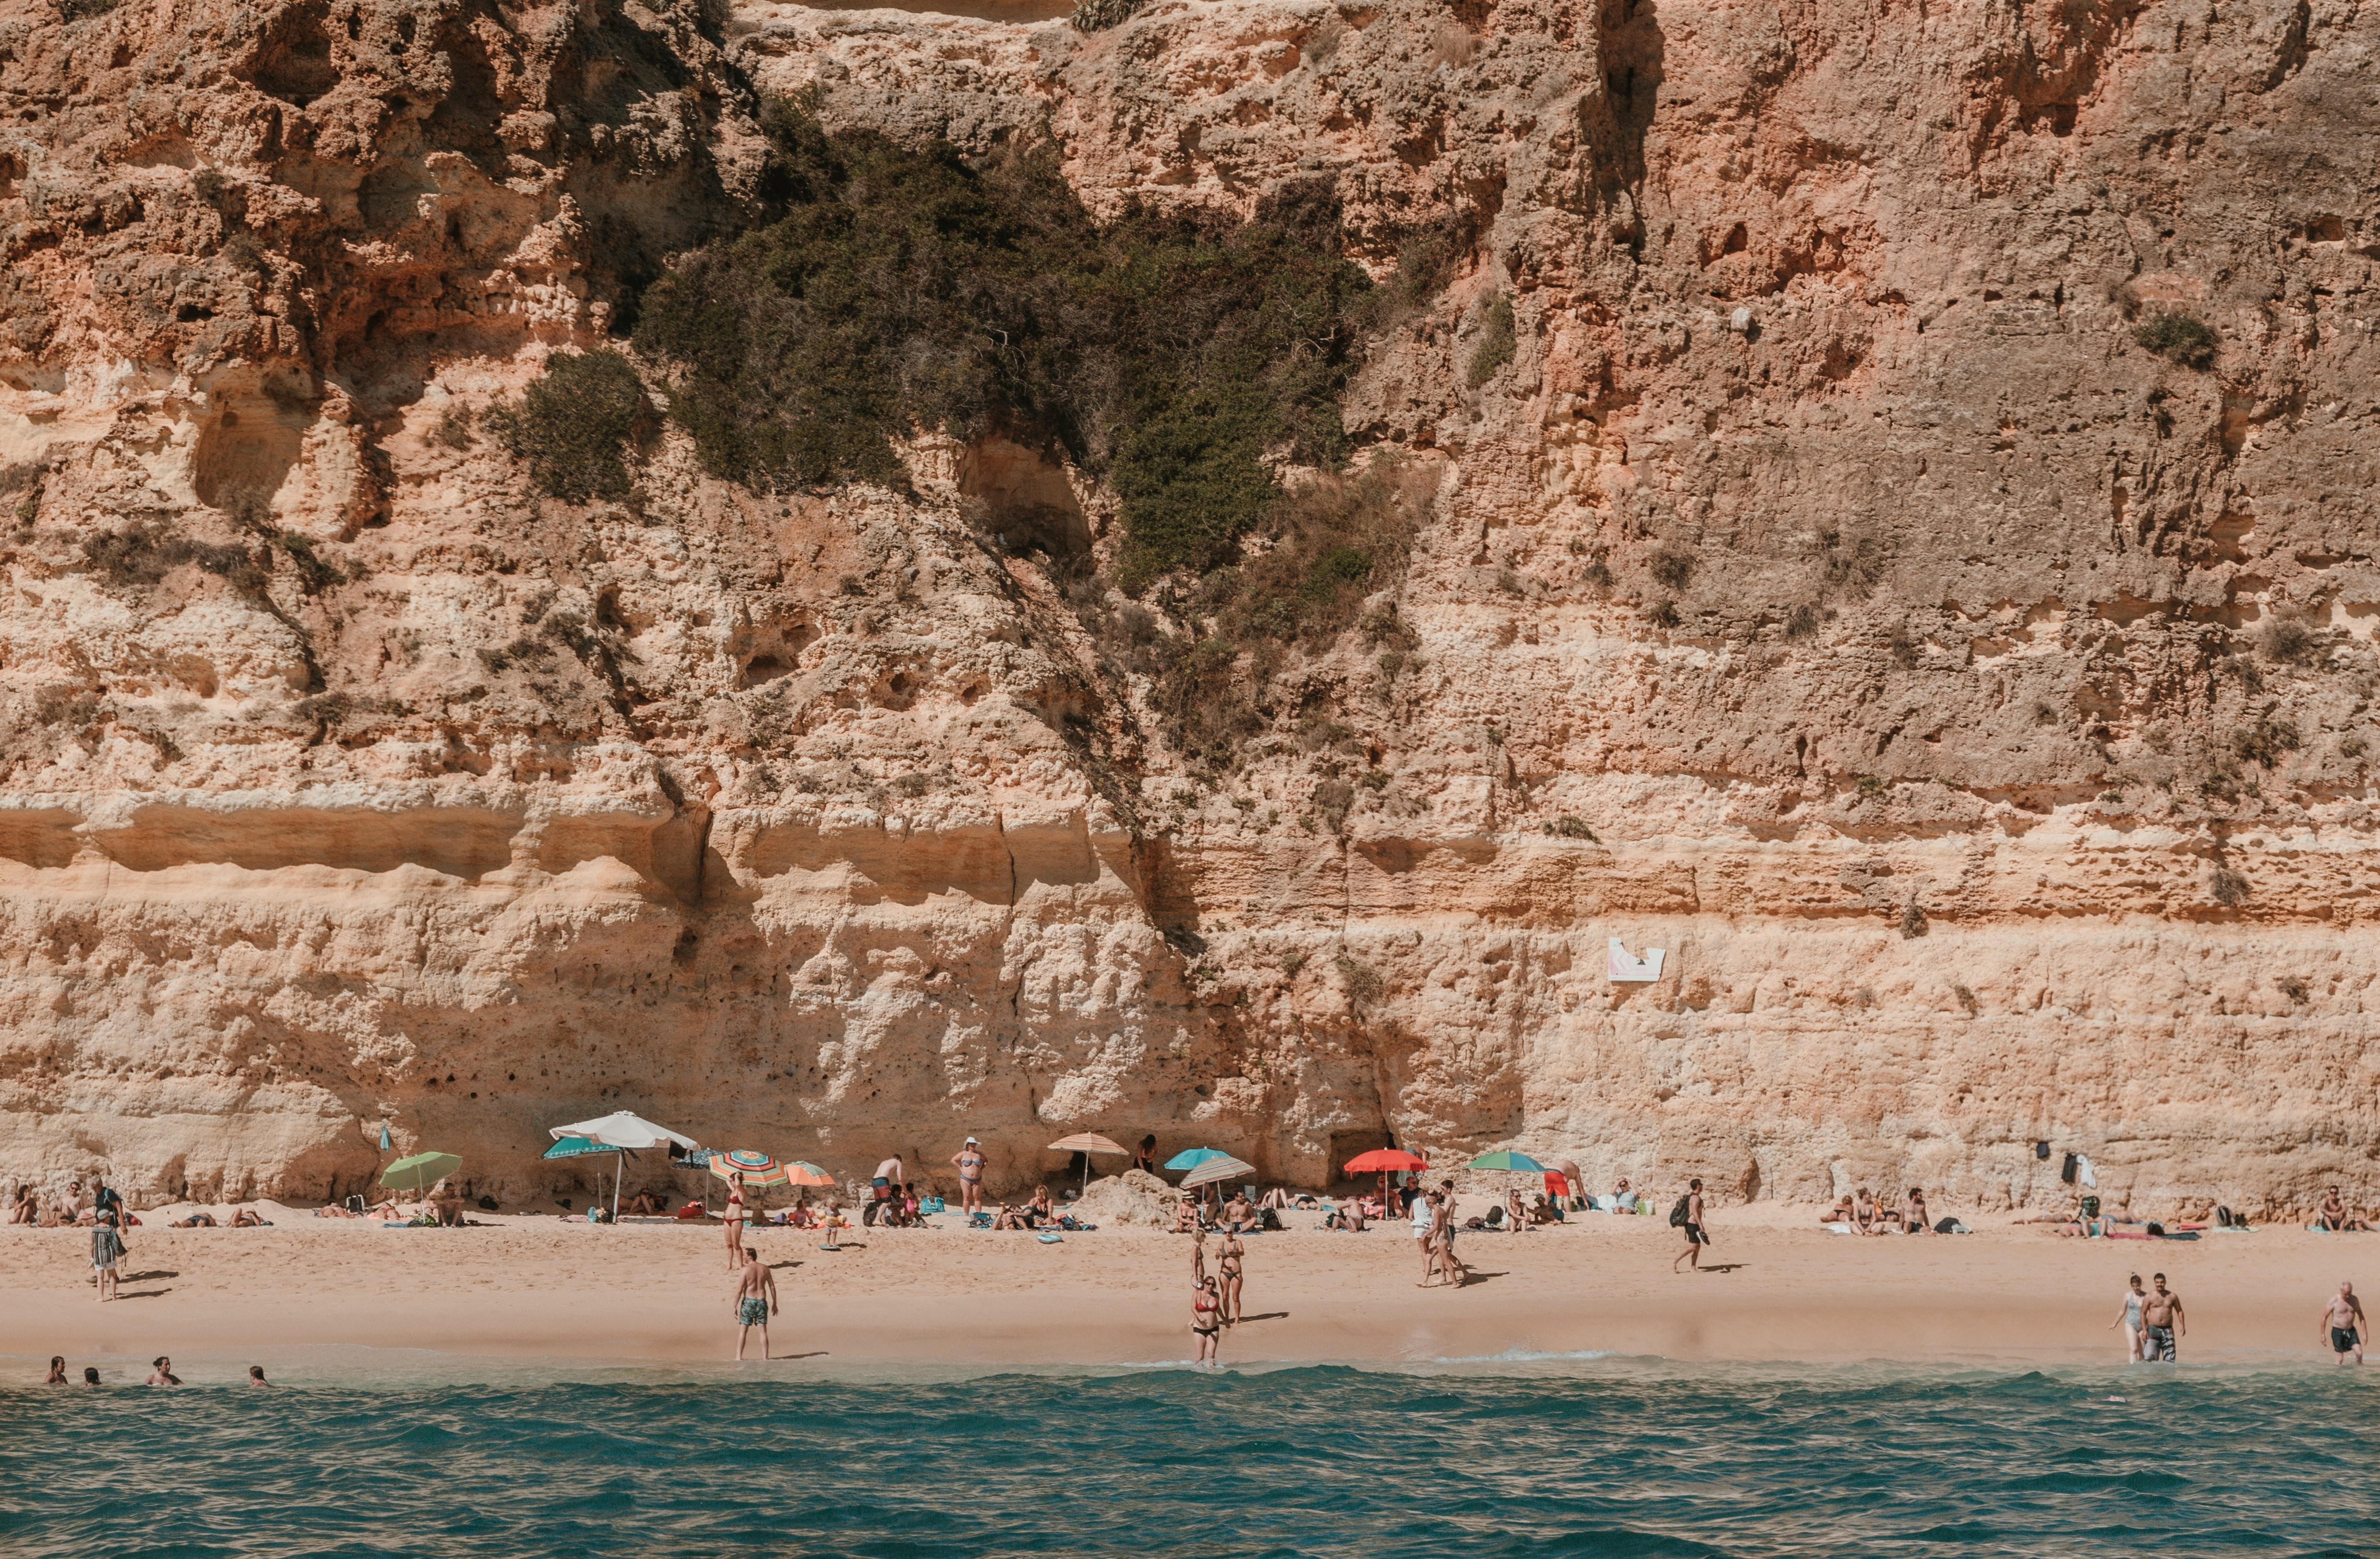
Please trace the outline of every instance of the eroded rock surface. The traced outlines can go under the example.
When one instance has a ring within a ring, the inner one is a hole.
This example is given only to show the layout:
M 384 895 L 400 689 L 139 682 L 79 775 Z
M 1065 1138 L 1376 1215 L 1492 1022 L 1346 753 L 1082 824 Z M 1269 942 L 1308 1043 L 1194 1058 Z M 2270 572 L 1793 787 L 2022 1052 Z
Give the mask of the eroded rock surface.
M 1507 1142 L 1610 1175 L 1786 1197 L 1920 1181 L 1962 1203 L 2039 1201 L 2058 1190 L 2035 1140 L 2091 1154 L 2111 1192 L 2292 1204 L 2332 1178 L 2374 1189 L 2373 840 L 2376 206 L 2374 21 L 2349 0 L 1961 8 L 1172 0 L 1107 31 L 769 5 L 513 6 L 440 0 L 116 6 L 0 4 L 0 455 L 12 526 L 2 548 L 0 1178 L 61 1178 L 101 1161 L 136 1190 L 329 1194 L 373 1176 L 378 1137 L 463 1153 L 476 1189 L 527 1195 L 548 1125 L 618 1108 L 858 1173 L 890 1149 L 936 1166 L 972 1130 L 1009 1186 L 1054 1168 L 1039 1144 L 1079 1129 L 1221 1147 L 1304 1183 L 1381 1137 L 1447 1154 Z M 1461 236 L 1456 279 L 1375 340 L 1346 419 L 1370 459 L 1393 452 L 1436 480 L 1435 506 L 1390 603 L 1414 638 L 1294 656 L 1257 695 L 1269 725 L 1234 771 L 1187 765 L 1050 550 L 1014 555 L 1011 529 L 1111 558 L 1112 500 L 1023 448 L 918 438 L 912 488 L 761 497 L 703 477 L 676 434 L 656 444 L 628 504 L 540 499 L 486 422 L 553 347 L 593 345 L 670 253 L 724 229 L 758 174 L 760 94 L 811 93 L 826 121 L 984 151 L 1050 139 L 1084 202 L 1249 212 L 1287 184 L 1329 186 L 1358 258 L 1384 278 L 1417 230 Z M 1609 983 L 1609 937 L 1667 949 L 1658 984 Z M 2203 368 L 2138 339 L 2167 315 L 2212 330 Z

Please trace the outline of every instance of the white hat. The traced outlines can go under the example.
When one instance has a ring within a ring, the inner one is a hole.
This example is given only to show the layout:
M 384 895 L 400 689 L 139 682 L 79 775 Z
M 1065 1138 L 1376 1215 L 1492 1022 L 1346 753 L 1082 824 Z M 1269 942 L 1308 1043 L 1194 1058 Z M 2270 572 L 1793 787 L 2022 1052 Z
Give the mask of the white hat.
M 970 1136 L 965 1139 L 964 1145 L 979 1145 L 978 1139 Z

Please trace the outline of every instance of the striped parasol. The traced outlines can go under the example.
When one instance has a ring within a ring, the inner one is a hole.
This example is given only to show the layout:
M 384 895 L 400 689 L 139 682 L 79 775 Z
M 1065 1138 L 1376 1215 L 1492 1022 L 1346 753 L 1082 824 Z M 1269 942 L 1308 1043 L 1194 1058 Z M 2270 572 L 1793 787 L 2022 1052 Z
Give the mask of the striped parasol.
M 1183 1178 L 1181 1186 L 1186 1189 L 1229 1180 L 1236 1177 L 1253 1177 L 1257 1173 L 1255 1166 L 1230 1155 L 1220 1154 L 1200 1163 Z
M 759 1187 L 788 1183 L 788 1166 L 771 1155 L 750 1150 L 735 1150 L 714 1154 L 709 1166 L 710 1174 L 725 1181 L 740 1175 L 746 1186 Z
M 830 1187 L 835 1184 L 833 1178 L 820 1166 L 806 1161 L 789 1161 L 784 1165 L 785 1183 L 795 1187 Z

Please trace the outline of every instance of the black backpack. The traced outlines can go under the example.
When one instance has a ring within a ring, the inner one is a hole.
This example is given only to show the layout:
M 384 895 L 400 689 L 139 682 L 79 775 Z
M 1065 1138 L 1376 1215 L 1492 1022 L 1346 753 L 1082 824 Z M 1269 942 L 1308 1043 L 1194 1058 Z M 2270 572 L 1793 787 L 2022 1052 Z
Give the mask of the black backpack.
M 1685 1227 L 1689 1222 L 1689 1211 L 1691 1200 L 1691 1193 L 1679 1198 L 1670 1214 L 1669 1221 L 1671 1227 Z

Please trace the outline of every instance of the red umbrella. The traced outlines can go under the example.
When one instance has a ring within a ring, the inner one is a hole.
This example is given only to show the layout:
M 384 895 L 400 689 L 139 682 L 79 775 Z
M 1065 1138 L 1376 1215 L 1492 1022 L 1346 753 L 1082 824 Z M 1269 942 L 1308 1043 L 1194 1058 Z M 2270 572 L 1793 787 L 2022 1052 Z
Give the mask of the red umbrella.
M 1380 1193 L 1384 1213 L 1391 1213 L 1389 1179 L 1390 1174 L 1400 1171 L 1418 1172 L 1427 1167 L 1425 1160 L 1410 1153 L 1391 1148 L 1383 1148 L 1367 1152 L 1348 1162 L 1344 1167 L 1351 1176 L 1376 1172 L 1381 1176 Z

